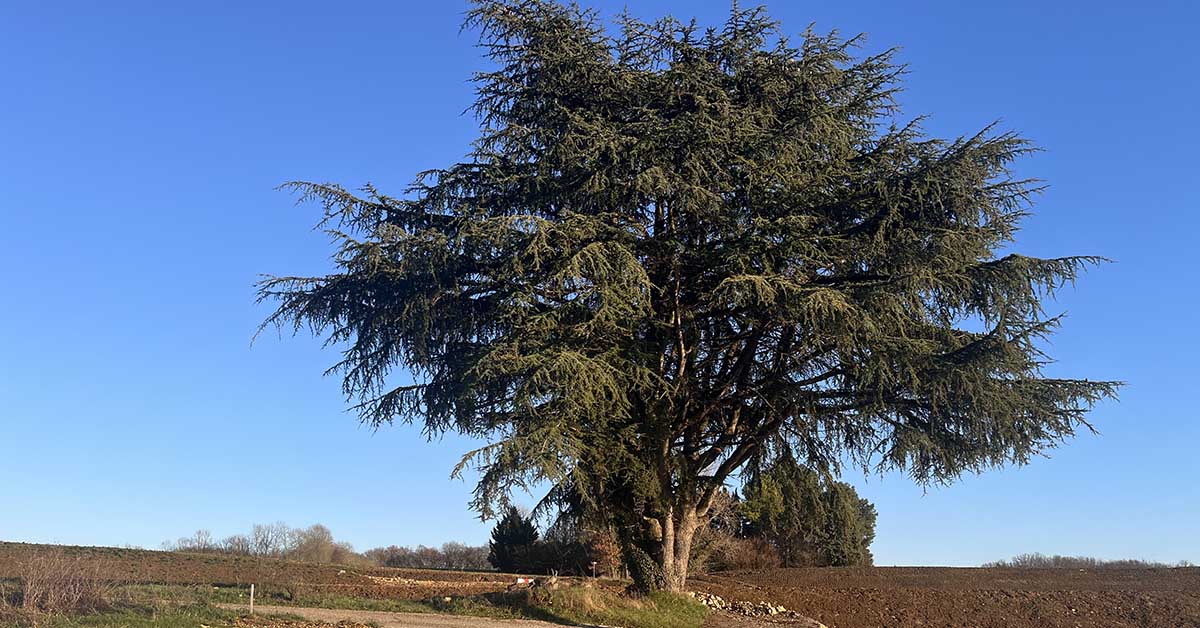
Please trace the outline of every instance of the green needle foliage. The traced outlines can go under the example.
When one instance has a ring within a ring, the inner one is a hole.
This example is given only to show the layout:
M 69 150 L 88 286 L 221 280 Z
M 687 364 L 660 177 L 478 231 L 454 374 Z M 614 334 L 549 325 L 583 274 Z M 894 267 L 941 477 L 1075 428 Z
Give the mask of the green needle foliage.
M 1042 302 L 1097 257 L 1041 259 L 1002 253 L 1011 243 L 1039 183 L 1010 177 L 1010 163 L 1034 149 L 1020 136 L 991 128 L 953 141 L 926 137 L 917 121 L 901 122 L 894 98 L 903 71 L 890 52 L 858 58 L 854 40 L 809 31 L 788 40 L 762 9 L 734 9 L 724 26 L 708 30 L 668 17 L 649 24 L 624 15 L 608 30 L 591 11 L 546 0 L 478 0 L 466 18 L 495 69 L 475 75 L 480 135 L 464 162 L 421 174 L 401 199 L 367 186 L 359 195 L 332 184 L 296 182 L 285 186 L 326 209 L 325 226 L 338 243 L 333 274 L 319 277 L 269 277 L 260 284 L 260 299 L 279 301 L 267 323 L 321 334 L 343 350 L 336 371 L 366 424 L 421 420 L 430 436 L 453 430 L 491 442 L 463 459 L 481 470 L 474 506 L 489 516 L 513 488 L 551 481 L 550 499 L 581 500 L 620 531 L 630 557 L 650 557 L 661 572 L 648 580 L 682 588 L 692 535 L 724 481 L 747 464 L 787 452 L 808 466 L 827 469 L 845 461 L 867 468 L 904 470 L 918 482 L 943 481 L 997 465 L 1022 462 L 1085 427 L 1088 408 L 1116 391 L 1117 383 L 1045 377 L 1039 343 L 1060 321 L 1043 313 Z M 398 368 L 412 374 L 414 384 L 398 385 L 388 377 Z
M 533 549 L 538 540 L 539 535 L 531 519 L 524 517 L 517 508 L 509 506 L 492 531 L 489 549 L 488 561 L 499 571 L 512 573 L 527 570 Z
M 745 519 L 748 535 L 764 537 L 776 549 L 783 567 L 815 566 L 847 566 L 872 565 L 873 558 L 869 548 L 874 538 L 877 512 L 869 500 L 860 498 L 853 487 L 800 465 L 785 453 L 764 469 L 756 470 L 744 487 L 744 498 L 737 508 Z

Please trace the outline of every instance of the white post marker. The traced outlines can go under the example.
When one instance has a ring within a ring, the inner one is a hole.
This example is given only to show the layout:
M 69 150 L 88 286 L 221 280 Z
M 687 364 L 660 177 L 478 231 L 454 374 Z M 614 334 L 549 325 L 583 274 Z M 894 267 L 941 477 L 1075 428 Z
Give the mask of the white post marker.
M 254 611 L 254 603 L 255 585 L 251 583 L 250 592 L 250 614 L 253 615 Z

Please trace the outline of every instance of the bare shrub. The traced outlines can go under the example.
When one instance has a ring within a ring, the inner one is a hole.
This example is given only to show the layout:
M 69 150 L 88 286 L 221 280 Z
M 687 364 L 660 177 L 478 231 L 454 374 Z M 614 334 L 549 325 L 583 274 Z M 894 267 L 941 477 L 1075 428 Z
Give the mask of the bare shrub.
M 14 626 L 21 627 L 33 624 L 32 618 L 21 609 L 21 599 L 19 582 L 13 581 L 0 580 L 0 626 Z
M 70 556 L 63 551 L 49 551 L 35 554 L 18 567 L 19 584 L 12 604 L 29 613 L 68 614 L 85 614 L 109 609 L 115 585 L 103 577 L 102 566 L 97 563 Z
M 36 618 L 20 609 L 9 605 L 0 599 L 0 626 L 19 628 L 32 627 L 37 625 Z
M 697 529 L 692 544 L 691 555 L 689 563 L 690 575 L 696 575 L 719 569 L 715 564 L 723 561 L 725 555 L 736 549 L 730 546 L 738 541 L 738 534 L 741 524 L 735 497 L 727 491 L 723 490 L 715 494 L 709 513 L 709 521 Z
M 611 525 L 598 524 L 583 531 L 582 541 L 585 545 L 593 563 L 594 573 L 602 577 L 615 578 L 621 577 L 624 568 L 619 538 Z
M 772 545 L 763 539 L 759 538 L 733 538 L 725 542 L 711 554 L 706 562 L 708 568 L 713 571 L 764 569 L 780 566 L 780 557 Z

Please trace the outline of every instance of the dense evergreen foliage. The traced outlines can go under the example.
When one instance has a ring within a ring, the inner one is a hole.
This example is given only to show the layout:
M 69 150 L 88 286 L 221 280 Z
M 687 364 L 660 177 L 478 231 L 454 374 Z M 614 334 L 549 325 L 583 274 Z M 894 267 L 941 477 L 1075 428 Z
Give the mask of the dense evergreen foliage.
M 509 507 L 493 529 L 489 546 L 488 562 L 498 570 L 506 572 L 529 572 L 529 558 L 539 538 L 539 534 L 531 518 L 524 515 L 515 507 Z
M 573 517 L 561 517 L 547 528 L 544 536 L 539 537 L 533 517 L 523 514 L 511 506 L 493 528 L 488 557 L 489 562 L 500 571 L 529 574 L 547 574 L 581 576 L 593 574 L 593 561 L 599 569 L 601 562 L 606 562 L 603 550 L 598 544 L 599 539 L 593 532 L 576 527 Z M 611 566 L 605 565 L 605 573 L 611 573 Z
M 757 474 L 746 485 L 738 510 L 746 522 L 743 536 L 761 536 L 774 547 L 783 566 L 848 566 L 871 565 L 873 560 L 869 547 L 875 536 L 876 511 L 872 503 L 858 495 L 854 488 L 848 484 L 832 480 L 798 464 L 793 458 L 785 455 Z
M 479 0 L 468 15 L 493 68 L 476 76 L 480 133 L 465 161 L 422 174 L 402 199 L 367 188 L 359 195 L 332 184 L 292 183 L 301 199 L 320 202 L 337 245 L 336 270 L 323 277 L 271 277 L 261 284 L 260 298 L 279 302 L 268 323 L 323 333 L 344 352 L 333 368 L 367 424 L 420 420 L 430 435 L 453 430 L 491 441 L 463 459 L 482 471 L 474 505 L 488 515 L 512 490 L 546 480 L 557 485 L 548 500 L 574 494 L 618 531 L 628 556 L 651 556 L 656 572 L 641 579 L 682 588 L 694 534 L 730 474 L 787 453 L 807 466 L 903 469 L 918 482 L 943 481 L 999 464 L 1022 463 L 1086 426 L 1086 411 L 1116 389 L 1113 383 L 1044 376 L 1040 342 L 1060 321 L 1043 313 L 1042 302 L 1095 257 L 1040 259 L 1007 252 L 1038 184 L 1010 176 L 1009 164 L 1034 148 L 1020 136 L 992 128 L 952 141 L 927 137 L 918 121 L 903 121 L 893 99 L 902 72 L 891 52 L 856 58 L 855 41 L 809 31 L 788 40 L 761 9 L 734 10 L 724 26 L 707 30 L 669 17 L 648 24 L 625 15 L 609 30 L 588 10 L 544 0 Z M 399 386 L 390 376 L 402 368 L 415 380 Z

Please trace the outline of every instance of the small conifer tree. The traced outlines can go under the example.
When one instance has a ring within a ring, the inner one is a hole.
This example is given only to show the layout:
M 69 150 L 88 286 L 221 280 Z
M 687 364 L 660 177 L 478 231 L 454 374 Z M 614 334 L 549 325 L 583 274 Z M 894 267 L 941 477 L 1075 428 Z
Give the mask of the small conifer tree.
M 539 538 L 539 534 L 531 518 L 524 515 L 515 507 L 509 507 L 492 530 L 489 548 L 488 561 L 498 570 L 504 572 L 520 572 L 529 571 L 529 563 Z

